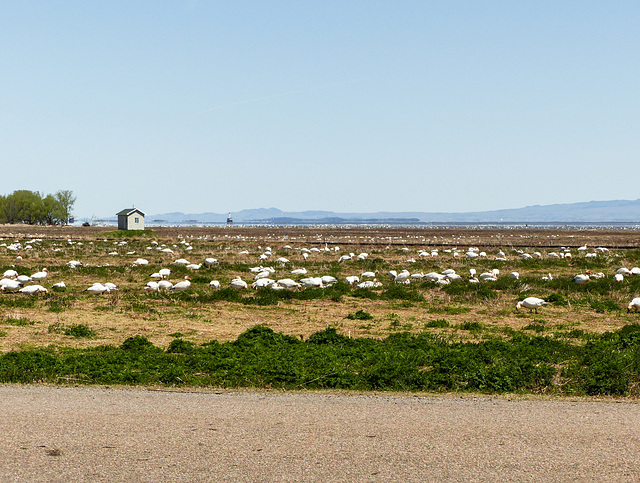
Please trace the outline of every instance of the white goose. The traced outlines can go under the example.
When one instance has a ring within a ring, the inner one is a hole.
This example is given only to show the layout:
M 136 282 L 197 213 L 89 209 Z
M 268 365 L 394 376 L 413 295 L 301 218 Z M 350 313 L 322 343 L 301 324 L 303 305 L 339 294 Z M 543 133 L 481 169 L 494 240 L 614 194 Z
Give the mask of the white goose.
M 47 268 L 43 268 L 41 272 L 37 272 L 31 275 L 31 279 L 34 281 L 40 281 L 44 280 L 47 276 L 48 270 Z
M 286 279 L 281 279 L 277 281 L 277 284 L 281 287 L 291 290 L 292 289 L 296 289 L 301 287 L 301 284 L 289 278 L 284 278 Z
M 7 279 L 9 278 L 5 278 L 1 280 L 0 281 L 0 290 L 7 291 L 12 291 L 19 290 L 21 285 L 17 280 Z
M 528 297 L 521 301 L 516 304 L 516 310 L 519 312 L 522 307 L 529 309 L 530 311 L 534 310 L 536 314 L 538 308 L 548 304 L 545 300 L 535 297 Z
M 578 274 L 573 278 L 573 282 L 579 285 L 583 285 L 589 282 L 590 279 L 589 274 Z
M 40 293 L 48 293 L 47 289 L 40 285 L 29 285 L 19 290 L 20 293 L 24 293 L 30 295 L 32 295 Z
M 229 285 L 231 288 L 238 289 L 246 289 L 248 288 L 248 284 L 240 278 L 238 277 L 232 280 Z
M 628 312 L 632 312 L 631 311 L 633 308 L 636 313 L 640 308 L 640 297 L 637 297 L 633 299 L 632 300 L 628 305 Z
M 405 269 L 406 270 L 403 270 L 399 273 L 397 275 L 394 279 L 394 282 L 399 283 L 403 283 L 408 280 L 409 280 L 411 275 L 409 271 Z
M 306 288 L 324 288 L 323 282 L 321 277 L 307 277 L 309 278 L 304 278 L 300 280 L 300 284 Z M 279 284 L 282 281 L 278 281 Z
M 14 279 L 18 277 L 18 272 L 12 269 L 8 269 L 10 270 L 6 270 L 3 274 L 3 277 L 6 278 L 10 279 Z
M 109 289 L 104 285 L 98 282 L 97 282 L 85 290 L 86 291 L 93 294 L 97 295 L 101 294 L 105 292 L 109 292 Z
M 189 276 L 185 276 L 184 280 L 174 284 L 171 290 L 175 292 L 179 292 L 184 291 L 190 288 L 191 284 Z

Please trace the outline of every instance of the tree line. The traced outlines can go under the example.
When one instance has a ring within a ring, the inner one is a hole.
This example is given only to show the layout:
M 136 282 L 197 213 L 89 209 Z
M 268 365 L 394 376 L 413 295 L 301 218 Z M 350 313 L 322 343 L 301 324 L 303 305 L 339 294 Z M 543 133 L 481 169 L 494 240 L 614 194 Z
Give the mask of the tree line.
M 76 199 L 71 190 L 60 190 L 53 194 L 44 194 L 27 190 L 17 190 L 8 195 L 0 195 L 0 223 L 22 223 L 34 225 L 55 225 L 68 224 L 71 212 Z

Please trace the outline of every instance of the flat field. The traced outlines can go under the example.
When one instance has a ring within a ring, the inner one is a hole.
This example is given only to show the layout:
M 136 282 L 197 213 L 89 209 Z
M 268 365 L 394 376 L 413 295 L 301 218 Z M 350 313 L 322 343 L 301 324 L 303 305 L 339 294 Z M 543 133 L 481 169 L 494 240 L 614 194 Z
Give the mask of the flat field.
M 278 332 L 304 339 L 331 326 L 348 337 L 385 338 L 394 332 L 433 333 L 452 341 L 507 337 L 519 332 L 584 343 L 592 336 L 640 321 L 640 314 L 627 313 L 627 303 L 640 294 L 640 276 L 625 276 L 621 283 L 613 279 L 616 269 L 640 266 L 640 232 L 631 230 L 415 228 L 257 227 L 155 227 L 142 233 L 126 233 L 98 227 L 43 227 L 0 225 L 0 268 L 28 276 L 47 267 L 48 275 L 40 284 L 49 290 L 47 294 L 0 293 L 0 352 L 49 346 L 84 347 L 119 344 L 136 334 L 146 337 L 155 345 L 166 348 L 177 337 L 199 344 L 213 340 L 231 341 L 253 326 L 264 325 Z M 251 289 L 256 267 L 272 267 L 271 280 L 332 276 L 339 281 L 328 287 L 297 290 Z M 189 275 L 191 287 L 183 292 L 145 290 L 151 274 L 163 268 L 171 269 L 170 282 L 177 283 Z M 536 313 L 515 310 L 516 302 L 532 295 L 551 301 Z M 363 272 L 373 272 L 381 287 L 361 288 L 345 282 L 346 276 L 362 277 Z M 445 284 L 418 278 L 420 274 L 441 273 L 450 268 L 462 277 Z M 113 282 L 119 289 L 98 296 L 86 291 L 95 282 Z M 471 268 L 478 274 L 498 270 L 497 281 L 469 282 Z M 397 284 L 387 272 L 407 270 L 414 276 L 408 283 Z M 237 275 L 250 284 L 247 290 L 230 289 L 229 284 Z M 591 271 L 591 281 L 584 285 L 573 283 L 573 276 Z M 184 259 L 201 268 L 189 268 L 174 261 Z M 203 264 L 206 257 L 218 260 L 211 267 Z M 148 265 L 133 265 L 139 257 L 148 261 Z M 64 281 L 64 290 L 53 289 L 53 284 Z M 219 280 L 221 289 L 209 287 L 212 280 Z M 75 269 L 67 265 L 72 260 L 82 262 Z M 471 258 L 465 254 L 472 248 L 478 256 Z M 304 267 L 306 275 L 290 273 Z M 342 256 L 351 254 L 352 260 L 338 261 Z M 518 271 L 518 279 L 509 275 Z

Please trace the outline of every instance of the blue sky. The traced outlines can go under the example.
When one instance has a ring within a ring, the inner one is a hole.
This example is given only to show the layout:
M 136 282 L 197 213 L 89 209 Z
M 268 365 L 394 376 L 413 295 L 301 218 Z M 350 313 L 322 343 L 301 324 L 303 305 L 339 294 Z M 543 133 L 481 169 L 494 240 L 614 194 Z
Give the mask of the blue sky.
M 271 206 L 287 211 L 326 210 L 341 212 L 415 211 L 463 212 L 596 200 L 637 199 L 638 155 L 640 151 L 640 2 L 562 1 L 232 1 L 27 1 L 1 2 L 0 31 L 0 160 L 0 194 L 26 189 L 48 193 L 70 188 L 77 197 L 75 213 L 78 217 L 109 216 L 132 204 L 150 214 L 178 211 L 187 213 L 236 211 Z

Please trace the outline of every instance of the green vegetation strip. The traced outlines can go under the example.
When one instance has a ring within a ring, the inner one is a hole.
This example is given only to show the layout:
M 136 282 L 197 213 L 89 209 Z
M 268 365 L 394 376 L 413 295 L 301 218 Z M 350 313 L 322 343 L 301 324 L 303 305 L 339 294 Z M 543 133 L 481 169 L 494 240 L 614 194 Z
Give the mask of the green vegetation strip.
M 155 346 L 142 336 L 130 337 L 120 347 L 102 346 L 87 349 L 47 348 L 6 353 L 0 359 L 0 383 L 58 383 L 175 385 L 298 389 L 302 388 L 447 392 L 452 391 L 542 393 L 564 395 L 638 395 L 640 376 L 640 325 L 632 324 L 617 331 L 595 336 L 583 346 L 551 338 L 514 333 L 511 338 L 478 342 L 449 342 L 434 334 L 413 335 L 406 333 L 393 334 L 383 340 L 344 337 L 331 328 L 314 334 L 305 341 L 275 332 L 263 326 L 257 326 L 240 335 L 237 340 L 225 343 L 213 341 L 198 346 L 181 338 L 174 339 L 166 350 Z

